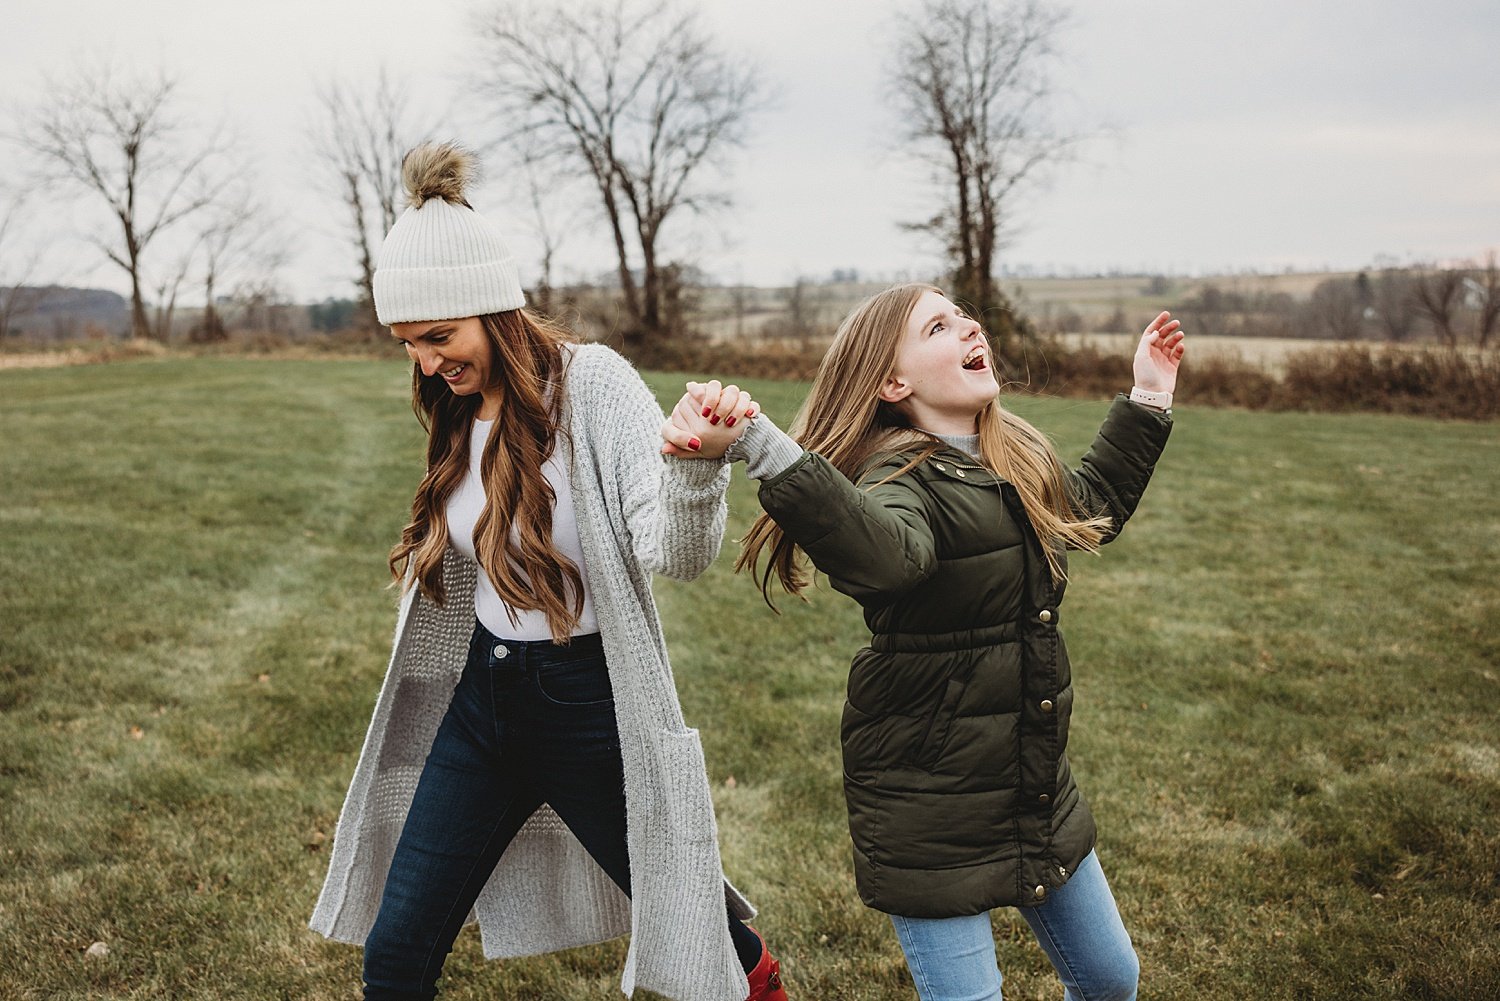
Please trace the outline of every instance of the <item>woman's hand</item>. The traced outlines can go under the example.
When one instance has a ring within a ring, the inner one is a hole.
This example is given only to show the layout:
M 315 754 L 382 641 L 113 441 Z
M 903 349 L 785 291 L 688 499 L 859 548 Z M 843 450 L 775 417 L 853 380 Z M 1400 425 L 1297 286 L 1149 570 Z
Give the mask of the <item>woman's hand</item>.
M 1163 311 L 1146 327 L 1135 353 L 1133 363 L 1135 385 L 1147 391 L 1170 393 L 1174 391 L 1178 368 L 1185 351 L 1180 321 L 1172 319 L 1169 312 Z
M 750 395 L 733 384 L 722 386 L 716 379 L 705 384 L 693 382 L 686 383 L 686 392 L 662 426 L 663 454 L 685 458 L 719 459 L 732 443 L 742 435 L 747 422 L 760 411 Z

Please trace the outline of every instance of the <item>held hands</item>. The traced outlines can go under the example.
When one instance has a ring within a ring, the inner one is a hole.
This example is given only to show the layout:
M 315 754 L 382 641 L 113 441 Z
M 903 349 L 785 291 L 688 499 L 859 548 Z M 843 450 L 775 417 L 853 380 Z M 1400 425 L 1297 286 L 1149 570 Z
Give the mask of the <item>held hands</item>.
M 716 379 L 707 383 L 687 382 L 685 393 L 662 426 L 662 454 L 684 458 L 718 459 L 743 433 L 747 424 L 761 410 L 749 394 L 734 385 L 722 386 Z
M 1169 312 L 1163 311 L 1146 327 L 1134 355 L 1133 364 L 1135 385 L 1144 390 L 1169 393 L 1174 391 L 1178 367 L 1185 352 L 1184 337 L 1180 321 L 1172 319 Z

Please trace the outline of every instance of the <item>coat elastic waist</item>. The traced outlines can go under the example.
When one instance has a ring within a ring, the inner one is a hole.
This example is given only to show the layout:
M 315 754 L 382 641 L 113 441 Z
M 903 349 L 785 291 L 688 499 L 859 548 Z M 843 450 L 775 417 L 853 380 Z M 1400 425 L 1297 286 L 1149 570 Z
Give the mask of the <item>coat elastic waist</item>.
M 876 633 L 871 637 L 870 648 L 877 652 L 924 653 L 948 652 L 986 647 L 1017 640 L 1019 633 L 1017 623 L 1007 622 L 996 625 L 942 633 Z

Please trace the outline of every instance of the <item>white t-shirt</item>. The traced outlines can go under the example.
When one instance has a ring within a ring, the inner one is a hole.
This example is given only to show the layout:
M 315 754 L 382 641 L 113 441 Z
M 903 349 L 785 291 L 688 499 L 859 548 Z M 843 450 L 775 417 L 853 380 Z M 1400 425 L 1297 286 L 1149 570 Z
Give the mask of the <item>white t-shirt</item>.
M 571 634 L 576 636 L 599 632 L 579 538 L 568 472 L 562 461 L 561 450 L 555 449 L 542 467 L 542 473 L 555 492 L 551 540 L 557 550 L 574 563 L 582 576 L 584 601 L 581 618 Z M 476 559 L 473 532 L 486 501 L 481 474 L 481 461 L 484 447 L 495 421 L 475 420 L 471 433 L 468 473 L 448 499 L 446 511 L 451 545 L 472 560 Z M 545 614 L 538 610 L 510 609 L 497 593 L 487 574 L 481 566 L 475 593 L 476 616 L 486 629 L 498 637 L 522 640 L 552 640 L 552 634 Z

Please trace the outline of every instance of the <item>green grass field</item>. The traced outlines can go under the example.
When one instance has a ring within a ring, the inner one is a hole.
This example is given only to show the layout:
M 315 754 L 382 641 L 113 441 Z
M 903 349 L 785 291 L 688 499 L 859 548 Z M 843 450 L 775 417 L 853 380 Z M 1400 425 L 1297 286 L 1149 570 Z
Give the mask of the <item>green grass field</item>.
M 0 998 L 357 998 L 359 949 L 326 943 L 305 928 L 326 864 L 328 842 L 388 653 L 394 606 L 384 562 L 420 471 L 421 439 L 398 362 L 187 359 L 0 373 Z M 1099 851 L 1143 960 L 1143 999 L 1500 998 L 1500 426 L 1382 417 L 1195 411 L 1187 370 L 1173 440 L 1134 523 L 1099 559 L 1077 558 L 1065 615 L 1078 692 L 1071 757 L 1101 826 Z M 892 931 L 854 895 L 839 776 L 837 727 L 846 662 L 863 637 L 853 604 L 827 589 L 773 617 L 748 579 L 731 575 L 729 544 L 716 567 L 695 584 L 657 584 L 684 708 L 702 734 L 717 794 L 726 870 L 754 899 L 797 1001 L 914 998 Z M 512 962 L 484 963 L 470 929 L 449 963 L 446 997 L 572 1000 L 616 997 L 622 942 Z M 1018 916 L 1003 910 L 993 916 L 1008 999 L 1057 999 L 1062 992 Z M 1084 450 L 1105 403 L 1021 399 L 1015 407 L 1052 433 L 1066 457 Z M 804 386 L 751 384 L 770 415 L 788 420 Z M 737 473 L 730 534 L 738 536 L 756 508 L 749 484 Z M 666 403 L 678 377 L 651 378 Z

